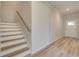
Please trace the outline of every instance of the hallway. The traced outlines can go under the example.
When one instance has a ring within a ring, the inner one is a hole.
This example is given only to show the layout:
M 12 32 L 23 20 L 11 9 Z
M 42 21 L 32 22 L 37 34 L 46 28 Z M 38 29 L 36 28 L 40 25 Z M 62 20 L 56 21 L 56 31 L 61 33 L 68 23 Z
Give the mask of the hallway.
M 49 1 L 45 2 L 32 2 L 32 53 L 33 55 L 31 56 L 48 57 L 74 57 L 79 56 L 79 2 L 75 1 L 76 2 L 70 1 Z M 52 46 L 51 44 L 52 42 Z M 48 47 L 49 46 L 51 47 Z
M 79 40 L 74 38 L 69 37 L 65 37 L 63 38 L 58 40 L 51 45 L 51 46 L 40 53 L 37 54 L 37 57 L 73 57 L 71 56 L 75 57 L 79 57 Z
M 0 14 L 0 46 L 0 56 L 3 57 L 28 57 L 33 55 L 37 53 L 38 54 L 34 56 L 47 57 L 53 57 L 57 56 L 62 57 L 66 56 L 71 57 L 71 56 L 76 57 L 74 56 L 79 56 L 79 2 L 75 1 L 76 2 L 72 1 L 44 1 L 46 2 L 40 1 L 25 1 L 27 2 L 21 1 L 17 1 L 11 2 L 5 1 L 7 2 L 1 1 L 0 3 L 1 9 Z M 42 50 L 43 50 L 42 52 L 38 53 L 38 52 Z

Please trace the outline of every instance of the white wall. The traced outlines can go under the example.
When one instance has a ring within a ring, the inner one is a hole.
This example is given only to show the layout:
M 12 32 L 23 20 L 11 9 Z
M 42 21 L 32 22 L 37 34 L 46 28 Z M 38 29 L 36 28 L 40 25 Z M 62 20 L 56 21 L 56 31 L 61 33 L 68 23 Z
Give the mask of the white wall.
M 42 48 L 45 47 L 52 42 L 56 41 L 55 40 L 60 38 L 63 37 L 63 27 L 62 23 L 63 23 L 61 16 L 58 10 L 54 8 L 52 9 L 43 3 L 41 2 L 32 2 L 32 50 L 33 52 L 37 51 Z
M 79 12 L 67 15 L 64 16 L 64 22 L 65 32 L 65 36 L 72 37 L 79 38 L 79 13 L 77 13 Z M 69 22 L 75 22 L 75 25 L 73 26 L 68 26 L 67 23 Z
M 2 15 L 1 17 L 2 14 L 1 4 L 1 0 L 0 3 L 0 22 L 1 20 Z
M 13 2 L 9 1 L 4 1 L 6 2 L 1 2 L 2 15 L 2 21 L 14 22 L 15 20 L 15 13 L 18 2 L 14 1 L 16 2 L 12 1 Z
M 28 26 L 31 27 L 31 2 L 27 1 L 23 1 L 25 2 L 21 1 L 20 3 L 20 1 L 16 2 L 18 1 L 11 1 L 13 2 L 9 1 L 6 1 L 4 2 L 5 1 L 1 2 L 1 6 L 2 12 L 1 10 L 2 14 L 1 14 L 3 21 L 15 22 L 13 21 L 15 21 L 16 11 L 17 9 L 19 11 L 23 18 L 25 22 L 25 24 L 26 22 Z
M 27 1 L 23 1 L 19 2 L 19 7 L 18 5 L 17 9 L 20 13 L 23 18 L 23 19 L 28 26 L 31 27 L 31 2 Z
M 51 36 L 52 34 L 51 38 L 54 39 L 51 41 L 56 41 L 58 39 L 62 38 L 64 35 L 63 22 L 62 16 L 59 11 L 55 8 L 53 8 L 52 12 L 51 21 L 50 21 L 51 23 L 50 27 L 51 25 Z
M 50 8 L 43 4 L 44 3 L 38 2 L 32 2 L 32 51 L 34 52 L 44 47 L 49 44 L 49 22 L 51 11 L 50 13 Z

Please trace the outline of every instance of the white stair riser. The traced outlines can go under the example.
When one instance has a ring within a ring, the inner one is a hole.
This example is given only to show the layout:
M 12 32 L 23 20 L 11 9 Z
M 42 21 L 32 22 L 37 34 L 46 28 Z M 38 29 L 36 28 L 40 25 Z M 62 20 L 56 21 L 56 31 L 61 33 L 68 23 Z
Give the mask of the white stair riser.
M 13 44 L 18 44 L 26 41 L 23 39 L 21 40 L 19 40 L 11 42 L 3 43 L 1 46 L 1 48 L 8 46 L 15 45 Z
M 14 40 L 18 38 L 23 38 L 25 36 L 21 35 L 18 35 L 20 36 L 15 36 L 5 37 L 1 38 L 1 41 L 9 40 L 13 40 L 14 38 Z M 7 39 L 6 40 L 6 38 L 7 38 Z
M 11 35 L 18 34 L 22 34 L 22 32 L 8 32 L 10 33 L 6 32 L 8 33 L 5 32 L 3 33 L 1 33 L 0 36 L 7 35 Z
M 0 29 L 0 33 L 2 31 L 11 31 L 22 30 L 20 29 Z

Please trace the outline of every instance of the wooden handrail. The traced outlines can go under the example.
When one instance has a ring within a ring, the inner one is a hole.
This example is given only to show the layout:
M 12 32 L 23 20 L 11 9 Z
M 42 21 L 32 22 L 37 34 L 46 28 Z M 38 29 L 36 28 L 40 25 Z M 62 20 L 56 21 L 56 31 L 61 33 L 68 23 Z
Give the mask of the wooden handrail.
M 20 11 L 16 11 L 16 12 L 20 18 L 23 23 L 29 32 L 31 32 L 31 28 L 30 30 L 29 28 L 23 19 L 23 18 L 19 12 Z

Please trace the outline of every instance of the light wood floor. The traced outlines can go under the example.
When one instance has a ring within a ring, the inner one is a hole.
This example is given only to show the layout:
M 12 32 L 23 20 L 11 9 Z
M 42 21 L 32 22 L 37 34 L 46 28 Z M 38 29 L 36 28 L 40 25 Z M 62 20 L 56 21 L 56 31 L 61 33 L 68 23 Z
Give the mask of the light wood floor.
M 58 40 L 53 44 L 52 45 L 52 46 L 45 50 L 41 53 L 36 56 L 39 57 L 79 57 L 79 39 L 71 38 L 65 37 L 67 38 L 63 38 Z

